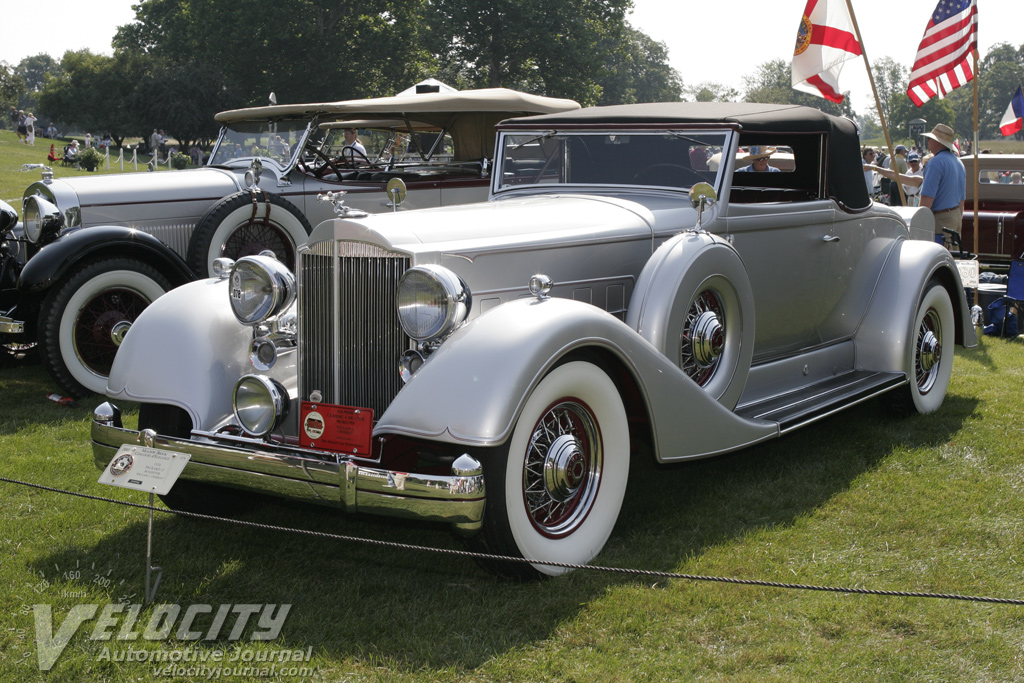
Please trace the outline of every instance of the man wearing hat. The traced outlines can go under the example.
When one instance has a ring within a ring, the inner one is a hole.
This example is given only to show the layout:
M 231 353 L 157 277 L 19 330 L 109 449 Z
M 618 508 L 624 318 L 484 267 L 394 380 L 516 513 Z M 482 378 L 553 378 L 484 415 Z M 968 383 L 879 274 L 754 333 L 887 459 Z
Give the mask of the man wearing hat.
M 960 232 L 966 196 L 966 171 L 958 156 L 954 151 L 954 137 L 953 130 L 945 124 L 937 124 L 930 133 L 925 134 L 929 151 L 934 155 L 925 166 L 920 194 L 920 205 L 930 208 L 935 217 L 935 230 L 937 236 L 942 237 L 944 228 Z
M 755 146 L 751 146 L 744 160 L 751 162 L 747 166 L 737 169 L 737 172 L 781 172 L 780 169 L 769 165 L 768 160 L 776 151 L 774 147 Z

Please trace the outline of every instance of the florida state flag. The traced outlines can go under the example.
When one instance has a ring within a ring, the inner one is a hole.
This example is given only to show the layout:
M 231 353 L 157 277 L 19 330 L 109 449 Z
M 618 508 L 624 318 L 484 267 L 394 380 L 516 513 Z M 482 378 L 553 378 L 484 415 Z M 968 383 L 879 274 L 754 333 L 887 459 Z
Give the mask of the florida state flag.
M 808 0 L 798 33 L 792 66 L 792 88 L 819 96 L 840 104 L 845 99 L 839 88 L 838 79 L 844 63 L 863 54 L 861 46 L 856 37 L 856 31 L 846 3 L 842 0 Z

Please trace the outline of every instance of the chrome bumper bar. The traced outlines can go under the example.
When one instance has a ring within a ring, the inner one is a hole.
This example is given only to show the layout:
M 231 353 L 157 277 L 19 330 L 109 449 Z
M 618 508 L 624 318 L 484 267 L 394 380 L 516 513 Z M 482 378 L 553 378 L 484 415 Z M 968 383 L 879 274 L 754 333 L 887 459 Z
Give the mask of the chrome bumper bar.
M 7 334 L 24 334 L 24 322 L 16 320 L 6 315 L 0 315 L 0 333 Z
M 355 463 L 343 455 L 312 457 L 298 448 L 240 439 L 232 443 L 215 435 L 194 432 L 191 439 L 163 436 L 149 430 L 137 431 L 123 428 L 119 408 L 105 402 L 94 410 L 91 432 L 95 465 L 102 471 L 123 444 L 140 445 L 187 454 L 191 457 L 180 479 L 238 488 L 291 499 L 340 507 L 346 511 L 452 523 L 458 531 L 470 534 L 480 529 L 484 515 L 485 490 L 481 464 L 466 453 L 451 464 L 451 475 L 429 475 L 374 468 Z

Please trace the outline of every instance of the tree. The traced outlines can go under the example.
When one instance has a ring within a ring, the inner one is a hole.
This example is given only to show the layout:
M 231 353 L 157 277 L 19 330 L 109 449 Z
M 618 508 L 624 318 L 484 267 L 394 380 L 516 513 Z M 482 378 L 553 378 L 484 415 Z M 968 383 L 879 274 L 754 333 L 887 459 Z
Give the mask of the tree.
M 732 102 L 740 100 L 740 93 L 736 89 L 714 82 L 704 82 L 695 86 L 687 87 L 683 89 L 684 94 L 690 97 L 697 102 Z
M 0 62 L 0 105 L 5 122 L 11 123 L 7 114 L 12 106 L 16 108 L 20 96 L 25 88 L 24 81 L 14 73 L 14 70 L 4 62 Z M 12 124 L 16 127 L 17 123 Z
M 664 43 L 658 42 L 627 24 L 623 41 L 617 46 L 604 46 L 607 56 L 603 75 L 598 82 L 602 91 L 597 104 L 628 104 L 642 102 L 677 101 L 681 99 L 682 81 L 677 71 L 668 65 L 668 53 Z
M 616 61 L 612 56 L 626 38 L 625 14 L 631 0 L 429 0 L 431 47 L 439 63 L 447 65 L 445 71 L 459 76 L 475 87 L 509 87 L 551 96 L 572 98 L 587 106 L 602 100 L 601 78 Z M 628 97 L 620 81 L 615 85 Z
M 270 92 L 275 92 L 279 102 L 318 102 L 391 94 L 422 78 L 429 70 L 430 57 L 421 44 L 423 0 L 363 0 L 358 3 L 333 0 L 281 0 L 271 3 L 254 0 L 220 1 L 198 0 L 149 0 L 136 6 L 136 21 L 119 28 L 114 40 L 115 49 L 137 57 L 157 58 L 163 64 L 199 69 L 211 77 L 218 77 L 232 96 L 231 108 L 264 104 Z

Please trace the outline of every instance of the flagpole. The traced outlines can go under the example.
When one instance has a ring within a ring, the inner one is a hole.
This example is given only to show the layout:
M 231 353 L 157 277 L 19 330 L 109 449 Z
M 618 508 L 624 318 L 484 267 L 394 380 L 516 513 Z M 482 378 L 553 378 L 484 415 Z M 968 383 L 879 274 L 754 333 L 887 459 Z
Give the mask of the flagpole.
M 861 47 L 861 52 L 866 68 L 883 132 L 888 149 L 892 169 L 895 175 L 895 179 L 902 204 L 906 205 L 906 196 L 900 180 L 901 176 L 899 172 L 895 161 L 891 139 L 875 84 L 864 44 L 853 8 L 851 0 L 846 0 L 847 5 L 856 35 L 857 40 Z
M 973 102 L 974 110 L 973 115 L 974 137 L 973 142 L 974 160 L 973 205 L 974 217 L 973 222 L 974 238 L 973 253 L 977 256 L 979 252 L 979 216 L 978 212 L 979 206 L 979 143 L 979 85 L 980 75 L 978 71 L 978 52 L 975 48 L 972 53 L 974 71 L 973 86 Z M 978 304 L 978 290 L 975 288 L 975 304 Z

